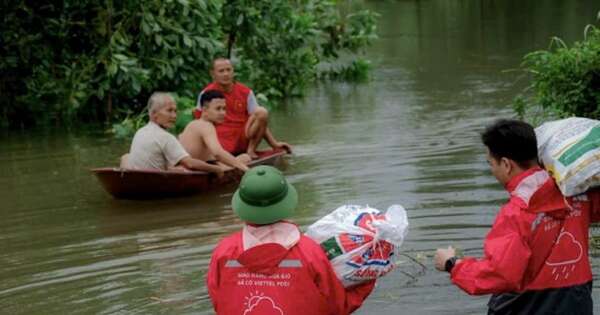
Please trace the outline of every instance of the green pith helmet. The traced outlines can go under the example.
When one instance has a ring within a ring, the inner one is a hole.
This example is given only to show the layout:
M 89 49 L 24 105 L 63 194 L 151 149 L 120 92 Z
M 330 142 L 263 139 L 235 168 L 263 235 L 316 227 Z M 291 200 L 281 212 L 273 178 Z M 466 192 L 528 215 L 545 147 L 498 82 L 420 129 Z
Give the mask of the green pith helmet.
M 239 186 L 232 199 L 232 206 L 234 211 L 243 221 L 254 224 L 270 224 L 288 218 L 293 215 L 298 202 L 297 193 L 294 187 L 288 183 L 282 173 L 274 167 L 266 166 L 257 166 L 247 171 L 243 177 Z

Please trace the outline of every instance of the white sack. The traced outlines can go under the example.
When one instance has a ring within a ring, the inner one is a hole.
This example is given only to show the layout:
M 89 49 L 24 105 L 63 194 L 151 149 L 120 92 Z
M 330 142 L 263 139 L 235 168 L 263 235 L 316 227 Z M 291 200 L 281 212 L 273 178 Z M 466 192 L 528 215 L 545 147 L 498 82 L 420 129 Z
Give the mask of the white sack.
M 408 221 L 405 209 L 399 205 L 390 206 L 385 213 L 367 206 L 345 205 L 338 208 L 328 215 L 322 218 L 310 226 L 306 231 L 306 235 L 319 243 L 326 253 L 338 277 L 346 288 L 373 279 L 378 278 L 388 273 L 395 267 L 393 257 L 398 251 L 408 231 Z
M 584 192 L 590 188 L 600 186 L 600 121 L 584 118 L 574 117 L 545 123 L 535 129 L 538 145 L 538 155 L 545 168 L 553 177 L 564 196 L 573 196 Z

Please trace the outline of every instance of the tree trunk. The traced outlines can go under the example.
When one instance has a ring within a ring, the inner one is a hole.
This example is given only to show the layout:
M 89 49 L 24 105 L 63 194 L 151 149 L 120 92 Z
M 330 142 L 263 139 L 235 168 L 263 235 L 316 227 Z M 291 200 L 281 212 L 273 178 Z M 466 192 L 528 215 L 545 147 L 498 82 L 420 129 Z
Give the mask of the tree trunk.
M 110 48 L 110 42 L 112 35 L 112 22 L 113 4 L 112 0 L 107 0 L 107 30 L 106 32 L 107 36 L 107 40 L 109 48 L 109 57 L 112 57 L 112 51 Z M 112 116 L 112 111 L 113 107 L 112 100 L 112 93 L 110 90 L 112 85 L 112 81 L 109 76 L 109 89 L 107 97 L 106 110 L 106 123 L 110 123 Z
M 112 101 L 112 94 L 109 90 L 107 98 L 106 111 L 106 120 L 109 124 L 110 123 L 112 116 L 112 106 L 113 108 Z

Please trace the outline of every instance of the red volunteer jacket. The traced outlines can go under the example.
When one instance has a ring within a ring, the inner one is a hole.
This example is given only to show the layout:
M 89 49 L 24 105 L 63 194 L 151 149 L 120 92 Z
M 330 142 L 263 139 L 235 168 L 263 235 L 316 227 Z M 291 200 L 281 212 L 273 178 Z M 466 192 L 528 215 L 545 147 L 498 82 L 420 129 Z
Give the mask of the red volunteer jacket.
M 237 128 L 244 128 L 249 116 L 247 108 L 248 99 L 251 89 L 244 85 L 238 82 L 234 82 L 231 92 L 226 92 L 216 83 L 214 82 L 207 85 L 202 91 L 213 90 L 217 90 L 221 92 L 225 95 L 226 103 L 226 113 L 224 122 L 218 126 L 226 125 L 225 126 Z M 201 108 L 197 108 L 193 115 L 197 119 L 201 117 Z
M 479 259 L 466 257 L 452 269 L 451 278 L 454 283 L 469 294 L 482 294 L 562 288 L 584 284 L 592 280 L 592 276 L 588 256 L 588 228 L 591 221 L 600 221 L 600 190 L 568 198 L 563 197 L 553 180 L 545 170 L 535 167 L 513 178 L 507 183 L 506 188 L 510 194 L 510 201 L 502 207 L 484 243 L 484 257 Z
M 238 232 L 222 240 L 213 252 L 207 276 L 208 291 L 217 314 L 246 315 L 254 314 L 267 315 L 338 315 L 349 314 L 358 308 L 373 289 L 375 281 L 346 289 L 341 284 L 321 247 L 303 234 L 296 245 L 288 249 L 277 243 L 268 243 L 256 246 L 244 251 L 243 246 L 242 233 Z

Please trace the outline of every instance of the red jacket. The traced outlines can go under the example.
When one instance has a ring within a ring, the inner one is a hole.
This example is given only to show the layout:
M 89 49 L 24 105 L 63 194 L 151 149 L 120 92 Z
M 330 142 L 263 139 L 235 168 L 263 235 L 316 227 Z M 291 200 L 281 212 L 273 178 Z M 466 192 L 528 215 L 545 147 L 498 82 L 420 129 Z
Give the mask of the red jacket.
M 346 289 L 342 286 L 325 254 L 319 245 L 309 238 L 301 235 L 294 246 L 288 249 L 278 243 L 267 243 L 256 246 L 244 251 L 243 232 L 238 232 L 222 240 L 213 251 L 207 277 L 208 291 L 217 314 L 248 315 L 252 314 L 269 315 L 273 314 L 284 315 L 338 315 L 349 314 L 358 308 L 374 288 L 374 281 Z
M 246 86 L 238 82 L 234 83 L 230 92 L 226 92 L 216 83 L 214 82 L 207 85 L 202 91 L 203 92 L 209 90 L 218 90 L 224 94 L 226 102 L 226 113 L 224 122 L 218 125 L 224 125 L 230 127 L 239 128 L 243 129 L 249 117 L 248 108 L 248 98 L 252 90 Z M 193 116 L 197 119 L 201 117 L 201 108 L 199 103 Z
M 591 281 L 592 277 L 588 256 L 588 228 L 591 221 L 598 221 L 600 217 L 600 190 L 568 198 L 563 197 L 548 173 L 536 166 L 513 178 L 507 183 L 506 188 L 511 196 L 509 202 L 502 207 L 484 243 L 484 257 L 479 259 L 468 257 L 464 258 L 452 269 L 451 278 L 454 283 L 469 294 L 482 294 L 525 291 L 569 287 L 583 284 Z

